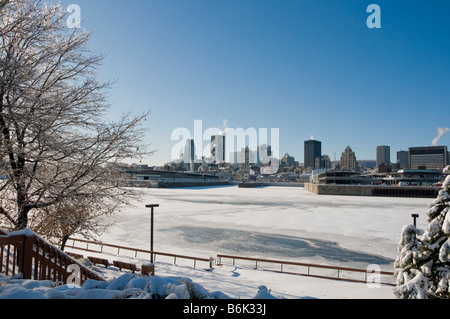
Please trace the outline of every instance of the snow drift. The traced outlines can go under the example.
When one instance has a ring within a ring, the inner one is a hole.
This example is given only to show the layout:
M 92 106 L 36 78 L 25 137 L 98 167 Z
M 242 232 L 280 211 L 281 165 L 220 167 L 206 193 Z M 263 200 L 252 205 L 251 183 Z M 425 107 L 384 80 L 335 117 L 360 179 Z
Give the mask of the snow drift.
M 51 281 L 37 281 L 20 279 L 20 277 L 7 277 L 0 275 L 0 299 L 232 299 L 227 295 L 219 291 L 209 292 L 202 286 L 192 281 L 191 279 L 182 277 L 154 277 L 125 273 L 110 281 L 105 281 L 87 280 L 81 287 L 76 285 L 68 284 L 60 285 Z M 255 293 L 255 299 L 276 299 L 265 286 L 261 286 Z

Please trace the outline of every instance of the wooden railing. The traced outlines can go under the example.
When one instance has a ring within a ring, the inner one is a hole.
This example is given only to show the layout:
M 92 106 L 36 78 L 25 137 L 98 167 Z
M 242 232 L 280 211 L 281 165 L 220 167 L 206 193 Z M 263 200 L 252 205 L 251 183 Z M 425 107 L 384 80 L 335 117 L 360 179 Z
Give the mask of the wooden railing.
M 74 283 L 82 284 L 89 279 L 104 281 L 103 278 L 81 264 L 37 235 L 29 231 L 26 231 L 0 236 L 0 272 L 8 276 L 13 276 L 21 274 L 23 279 L 44 280 L 51 280 L 55 282 L 59 282 L 68 283 L 69 277 L 74 276 Z M 73 268 L 77 271 L 75 273 L 71 272 Z
M 255 265 L 254 269 L 259 269 L 291 274 L 320 278 L 365 283 L 372 283 L 371 281 L 374 275 L 380 276 L 376 283 L 393 286 L 396 285 L 392 282 L 393 276 L 393 272 L 379 271 L 370 268 L 366 269 L 362 269 L 313 264 L 285 261 L 265 259 L 253 258 L 218 254 L 216 264 L 221 266 L 223 263 L 223 259 L 232 259 L 232 265 L 235 266 L 237 260 L 245 261 L 253 263 Z M 365 279 L 352 277 L 352 274 L 358 273 L 363 275 Z M 383 282 L 381 280 L 381 276 L 387 276 L 392 280 Z M 280 269 L 266 268 L 263 265 L 269 266 L 278 265 Z M 316 270 L 325 270 L 329 273 L 320 273 Z M 292 267 L 289 271 L 285 269 L 290 266 Z
M 4 274 L 7 276 L 13 276 L 17 275 L 22 272 L 21 265 L 21 260 L 18 259 L 20 255 L 19 251 L 24 245 L 24 236 L 17 236 L 6 238 L 2 237 L 7 234 L 1 230 L 0 233 L 1 237 L 0 238 L 0 273 Z
M 0 229 L 0 272 L 8 276 L 13 276 L 21 274 L 23 279 L 48 280 L 67 283 L 68 278 L 73 274 L 68 268 L 76 265 L 79 271 L 78 275 L 81 284 L 90 279 L 105 281 L 101 277 L 34 233 L 26 232 L 20 232 L 8 235 Z M 362 269 L 303 263 L 266 259 L 255 258 L 217 254 L 216 265 L 224 265 L 223 259 L 231 259 L 234 267 L 237 260 L 253 263 L 255 269 L 259 269 L 284 273 L 329 279 L 366 283 L 372 283 L 373 275 L 382 276 L 388 276 L 393 280 L 393 272 L 379 271 L 371 269 Z M 136 259 L 138 253 L 150 254 L 152 251 L 79 239 L 71 238 L 72 248 L 97 253 L 105 253 L 105 247 L 117 249 L 117 256 L 124 250 L 133 252 Z M 174 258 L 174 265 L 177 259 L 193 260 L 195 269 L 197 261 L 208 263 L 210 270 L 213 266 L 214 258 L 203 258 L 158 252 L 152 254 Z M 354 278 L 348 274 L 361 273 L 365 278 Z M 396 285 L 391 282 L 382 282 L 380 277 L 376 283 L 387 285 Z M 86 247 L 75 246 L 75 242 L 86 244 Z M 319 273 L 319 270 L 325 270 L 329 273 Z M 272 265 L 279 265 L 276 270 Z M 96 245 L 98 250 L 91 247 Z
M 350 281 L 364 283 L 369 283 L 374 274 L 391 279 L 378 283 L 386 285 L 394 285 L 393 280 L 393 272 L 379 271 L 372 271 L 369 269 L 362 269 L 322 265 L 302 263 L 287 261 L 234 256 L 221 254 L 217 254 L 217 259 L 212 258 L 203 258 L 188 256 L 159 252 L 154 252 L 155 255 L 165 256 L 174 258 L 173 262 L 175 265 L 178 259 L 185 259 L 194 261 L 194 269 L 198 261 L 208 263 L 210 269 L 215 265 L 223 265 L 223 259 L 231 259 L 234 267 L 236 260 L 246 261 L 253 263 L 255 269 L 259 269 L 279 272 L 289 274 L 301 275 L 319 278 Z M 140 249 L 80 239 L 70 238 L 72 245 L 68 242 L 66 247 L 100 254 L 111 253 L 116 255 L 120 255 L 122 251 L 126 250 L 134 254 L 134 258 L 138 258 L 138 253 L 151 254 L 150 250 Z M 361 274 L 363 278 L 355 278 L 351 276 L 355 274 Z M 331 272 L 327 274 L 319 273 L 319 270 Z M 115 252 L 108 252 L 106 248 L 112 248 Z M 274 265 L 278 265 L 279 268 L 275 269 Z M 80 242 L 83 245 L 75 245 Z
M 137 258 L 139 252 L 147 255 L 151 255 L 151 250 L 140 249 L 98 242 L 80 239 L 75 238 L 71 238 L 68 240 L 73 242 L 71 246 L 68 241 L 65 247 L 69 248 L 91 252 L 96 253 L 107 253 L 106 248 L 111 248 L 116 251 L 115 254 L 119 256 L 121 253 L 121 251 L 128 251 L 133 253 L 135 258 Z M 193 261 L 194 268 L 196 268 L 198 262 L 202 262 L 207 263 L 210 270 L 213 266 L 214 259 L 213 257 L 207 258 L 196 257 L 176 254 L 153 251 L 153 256 L 164 256 L 168 257 L 173 258 L 173 263 L 176 264 L 178 259 L 184 259 Z M 74 244 L 77 242 L 84 244 L 84 247 L 79 245 Z

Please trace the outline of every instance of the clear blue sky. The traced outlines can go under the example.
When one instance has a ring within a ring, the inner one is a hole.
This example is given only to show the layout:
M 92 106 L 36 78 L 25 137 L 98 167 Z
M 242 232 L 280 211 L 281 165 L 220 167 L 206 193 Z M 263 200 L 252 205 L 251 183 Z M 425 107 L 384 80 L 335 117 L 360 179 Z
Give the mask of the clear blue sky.
M 391 159 L 395 161 L 397 151 L 413 146 L 431 145 L 439 127 L 450 127 L 450 4 L 448 0 L 412 1 L 394 0 L 214 0 L 136 0 L 126 1 L 104 0 L 70 0 L 61 2 L 66 6 L 74 2 L 82 8 L 83 28 L 95 30 L 90 48 L 108 56 L 99 72 L 102 79 L 118 79 L 111 94 L 112 118 L 128 110 L 138 114 L 151 110 L 151 115 L 146 124 L 149 128 L 147 141 L 157 152 L 146 164 L 162 164 L 170 160 L 170 151 L 177 141 L 171 141 L 172 131 L 181 126 L 193 131 L 194 120 L 202 120 L 204 128 L 221 127 L 225 119 L 231 128 L 280 128 L 280 156 L 287 152 L 303 163 L 303 143 L 312 135 L 323 143 L 323 153 L 338 158 L 348 144 L 360 159 L 376 159 L 376 145 L 391 145 Z M 366 24 L 368 4 L 377 3 L 381 9 L 382 29 L 369 29 Z M 450 133 L 441 138 L 440 145 L 450 145 Z

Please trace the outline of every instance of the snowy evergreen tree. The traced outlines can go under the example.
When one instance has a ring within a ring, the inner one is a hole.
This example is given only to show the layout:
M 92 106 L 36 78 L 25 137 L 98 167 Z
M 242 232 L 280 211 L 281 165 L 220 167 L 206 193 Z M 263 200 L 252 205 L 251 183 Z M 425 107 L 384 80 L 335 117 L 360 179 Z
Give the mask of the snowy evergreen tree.
M 436 200 L 431 203 L 427 212 L 428 220 L 428 227 L 423 233 L 414 226 L 407 226 L 403 228 L 399 242 L 399 255 L 395 262 L 395 274 L 397 281 L 397 286 L 393 291 L 398 298 L 407 299 L 450 298 L 450 215 L 449 211 L 450 203 L 450 176 L 448 175 L 445 180 Z M 444 173 L 450 174 L 450 166 L 444 170 Z

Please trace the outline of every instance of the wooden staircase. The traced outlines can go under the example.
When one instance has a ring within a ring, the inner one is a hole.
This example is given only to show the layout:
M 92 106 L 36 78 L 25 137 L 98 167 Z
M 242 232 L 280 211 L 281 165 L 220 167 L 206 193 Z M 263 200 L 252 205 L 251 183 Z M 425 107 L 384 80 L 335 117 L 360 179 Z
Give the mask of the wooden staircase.
M 76 260 L 33 232 L 29 229 L 11 233 L 8 233 L 0 229 L 0 273 L 9 276 L 21 275 L 22 279 L 43 280 L 49 280 L 60 283 L 76 283 L 81 285 L 89 279 L 101 281 L 105 281 L 102 277 L 80 263 Z

